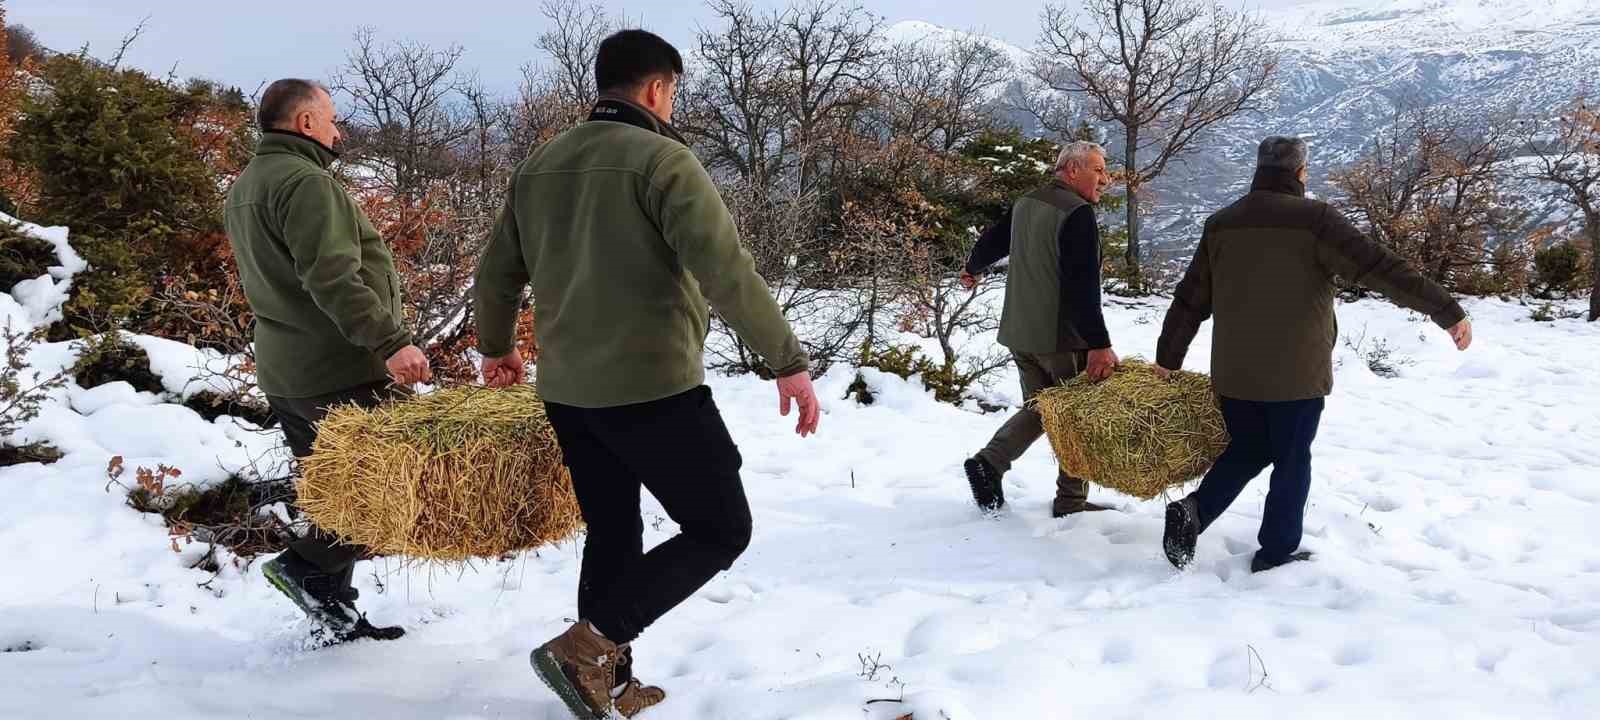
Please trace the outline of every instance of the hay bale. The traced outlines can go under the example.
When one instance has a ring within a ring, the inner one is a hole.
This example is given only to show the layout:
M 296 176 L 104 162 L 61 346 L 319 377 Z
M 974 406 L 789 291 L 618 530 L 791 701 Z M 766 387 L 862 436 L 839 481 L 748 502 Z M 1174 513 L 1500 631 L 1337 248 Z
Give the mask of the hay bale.
M 302 461 L 303 478 L 298 483 L 298 506 L 317 525 L 383 555 L 403 555 L 428 560 L 454 562 L 534 548 L 573 537 L 582 523 L 568 472 L 539 397 L 531 386 L 522 385 L 506 389 L 466 388 L 447 389 L 368 410 L 351 406 L 333 410 L 321 424 L 313 454 Z
M 1135 359 L 1124 361 L 1111 378 L 1096 384 L 1084 376 L 1040 393 L 1034 401 L 1063 472 L 1142 499 L 1151 499 L 1206 473 L 1230 442 L 1209 376 L 1190 372 L 1176 372 L 1169 382 L 1159 379 L 1150 363 Z

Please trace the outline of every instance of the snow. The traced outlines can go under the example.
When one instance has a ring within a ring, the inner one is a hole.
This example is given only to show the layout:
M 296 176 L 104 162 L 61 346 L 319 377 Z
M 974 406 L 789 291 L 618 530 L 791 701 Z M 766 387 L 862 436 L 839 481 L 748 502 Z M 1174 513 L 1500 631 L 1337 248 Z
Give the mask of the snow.
M 200 349 L 183 343 L 157 337 L 129 335 L 129 340 L 143 349 L 149 357 L 152 371 L 161 377 L 165 391 L 186 398 L 205 390 L 225 395 L 234 391 L 233 382 L 224 378 L 221 373 L 229 368 L 233 359 L 215 350 Z
M 950 29 L 923 21 L 907 20 L 894 23 L 881 31 L 882 37 L 891 44 L 909 43 L 918 44 L 952 45 L 959 42 L 977 41 L 1004 55 L 1011 63 L 1016 73 L 1023 74 L 1030 65 L 1032 54 L 1027 50 L 987 35 L 976 32 Z
M 0 212 L 0 225 L 13 226 L 21 232 L 47 241 L 55 246 L 60 265 L 49 268 L 47 275 L 17 283 L 9 295 L 0 301 L 0 316 L 19 325 L 24 323 L 31 325 L 47 324 L 60 318 L 60 307 L 67 299 L 72 276 L 88 267 L 86 263 L 68 244 L 68 229 L 63 227 L 43 227 L 21 221 Z
M 842 367 L 818 381 L 826 412 L 819 437 L 800 440 L 774 411 L 773 386 L 748 377 L 710 381 L 742 453 L 757 532 L 749 553 L 636 643 L 639 674 L 671 693 L 646 719 L 944 718 L 1328 717 L 1588 718 L 1600 707 L 1600 556 L 1591 525 L 1600 501 L 1600 325 L 1570 319 L 1537 324 L 1519 303 L 1470 300 L 1479 343 L 1463 355 L 1431 323 L 1373 300 L 1339 307 L 1342 333 L 1409 359 L 1396 379 L 1379 378 L 1341 342 L 1336 386 L 1319 439 L 1305 544 L 1319 559 L 1258 576 L 1247 571 L 1267 482 L 1259 479 L 1201 540 L 1196 565 L 1176 573 L 1161 556 L 1162 506 L 1094 490 L 1118 511 L 1051 520 L 1054 464 L 1042 441 L 1006 479 L 1010 510 L 991 520 L 974 510 L 959 466 L 1005 419 L 937 403 L 919 386 L 868 370 L 880 401 L 866 408 L 841 400 L 853 375 Z M 204 546 L 172 546 L 158 519 L 130 510 L 104 473 L 112 454 L 129 466 L 177 465 L 185 482 L 212 482 L 272 452 L 278 438 L 224 419 L 214 423 L 121 384 L 63 390 L 22 434 L 52 441 L 68 453 L 61 463 L 0 469 L 0 562 L 13 582 L 0 585 L 0 650 L 0 702 L 0 718 L 211 718 L 215 717 L 564 718 L 563 710 L 528 670 L 527 653 L 571 617 L 579 550 L 574 542 L 460 571 L 372 561 L 357 568 L 362 606 L 376 622 L 407 625 L 406 639 L 306 652 L 298 613 L 261 579 L 257 567 L 227 562 L 218 576 L 189 568 Z M 1151 354 L 1164 308 L 1159 302 L 1110 301 L 1107 320 L 1122 354 Z M 164 373 L 177 373 L 196 355 L 141 337 Z M 643 508 L 648 545 L 672 535 L 675 526 L 650 499 Z M 70 362 L 71 348 L 44 346 L 35 356 L 43 364 Z M 991 393 L 1017 401 L 1016 375 L 1008 370 Z M 1210 326 L 1196 341 L 1193 369 L 1205 369 Z
M 1286 39 L 1309 50 L 1317 46 L 1332 51 L 1353 46 L 1464 51 L 1477 51 L 1536 46 L 1560 41 L 1589 32 L 1600 18 L 1600 4 L 1590 0 L 1520 0 L 1327 0 L 1286 6 L 1263 13 L 1267 21 L 1286 32 Z

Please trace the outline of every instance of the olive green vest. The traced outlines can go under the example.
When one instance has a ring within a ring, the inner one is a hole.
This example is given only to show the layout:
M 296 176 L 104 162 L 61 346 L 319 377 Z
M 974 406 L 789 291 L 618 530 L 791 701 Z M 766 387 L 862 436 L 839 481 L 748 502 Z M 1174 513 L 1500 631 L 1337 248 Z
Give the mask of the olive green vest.
M 998 341 L 1015 352 L 1050 353 L 1088 349 L 1087 345 L 1064 319 L 1070 316 L 1062 304 L 1059 233 L 1072 213 L 1089 203 L 1074 191 L 1058 183 L 1053 183 L 1027 194 L 1015 204 L 1012 214 L 1010 260 L 1002 319 Z

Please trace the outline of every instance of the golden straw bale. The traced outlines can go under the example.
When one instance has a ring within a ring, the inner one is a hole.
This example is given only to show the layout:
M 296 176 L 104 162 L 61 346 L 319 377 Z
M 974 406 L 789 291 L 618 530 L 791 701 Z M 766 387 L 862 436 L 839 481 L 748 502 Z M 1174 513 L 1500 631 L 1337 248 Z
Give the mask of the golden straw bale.
M 401 555 L 427 560 L 455 562 L 539 547 L 575 536 L 582 524 L 568 471 L 538 395 L 530 385 L 500 389 L 465 387 L 442 390 L 370 409 L 348 406 L 332 410 L 320 425 L 313 454 L 302 460 L 303 477 L 298 484 L 298 506 L 319 526 L 380 555 Z
M 1209 376 L 1190 372 L 1176 372 L 1168 382 L 1159 378 L 1149 363 L 1130 358 L 1109 379 L 1096 384 L 1084 376 L 1042 392 L 1033 400 L 1063 472 L 1144 500 L 1154 498 L 1205 473 L 1227 447 L 1229 439 Z

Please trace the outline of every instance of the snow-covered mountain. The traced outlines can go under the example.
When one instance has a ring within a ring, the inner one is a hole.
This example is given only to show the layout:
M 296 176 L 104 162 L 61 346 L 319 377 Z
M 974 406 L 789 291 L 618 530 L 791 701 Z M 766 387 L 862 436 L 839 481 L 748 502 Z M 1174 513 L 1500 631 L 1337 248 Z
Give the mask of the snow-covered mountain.
M 947 28 L 921 21 L 902 21 L 887 27 L 882 34 L 884 39 L 891 43 L 900 43 L 904 42 L 923 43 L 952 44 L 965 39 L 977 39 L 1005 54 L 1019 71 L 1026 71 L 1033 55 L 1029 50 L 995 38 L 967 31 Z
M 1299 134 L 1312 141 L 1314 162 L 1323 171 L 1352 161 L 1375 132 L 1391 124 L 1398 108 L 1446 105 L 1469 112 L 1514 112 L 1524 115 L 1547 115 L 1582 92 L 1595 92 L 1600 75 L 1600 0 L 1346 0 L 1310 4 L 1261 13 L 1277 39 L 1282 61 L 1278 84 L 1266 113 L 1240 117 L 1215 130 L 1196 153 L 1155 185 L 1156 204 L 1148 225 L 1158 230 L 1157 244 L 1183 248 L 1195 241 L 1193 229 L 1205 213 L 1235 197 L 1248 184 L 1256 142 L 1267 134 Z M 935 41 L 957 33 L 923 23 L 893 25 L 886 33 L 892 38 L 922 37 Z M 994 41 L 1019 62 L 1019 82 L 1026 82 L 1029 51 Z M 1541 190 L 1528 186 L 1529 202 L 1547 208 L 1535 197 Z M 1539 212 L 1540 220 L 1554 219 L 1549 213 Z M 1013 118 L 1026 126 L 1026 116 Z

